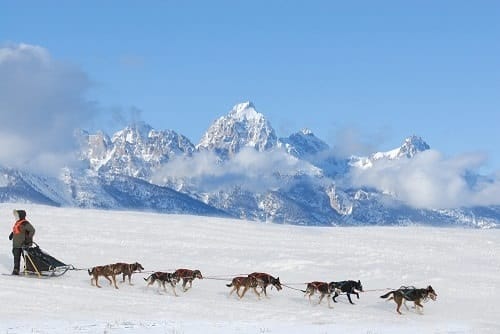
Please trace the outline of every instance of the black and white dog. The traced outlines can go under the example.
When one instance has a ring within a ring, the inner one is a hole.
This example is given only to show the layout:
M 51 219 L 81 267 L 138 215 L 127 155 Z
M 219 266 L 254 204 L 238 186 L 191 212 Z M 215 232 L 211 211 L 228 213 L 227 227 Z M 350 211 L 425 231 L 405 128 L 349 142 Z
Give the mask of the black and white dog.
M 156 272 L 152 274 L 147 278 L 143 279 L 148 282 L 147 287 L 154 284 L 156 282 L 158 282 L 158 285 L 159 289 L 162 285 L 164 290 L 166 292 L 167 292 L 165 284 L 168 283 L 171 285 L 174 295 L 177 296 L 175 289 L 176 284 L 179 282 L 179 278 L 175 273 L 163 272 Z

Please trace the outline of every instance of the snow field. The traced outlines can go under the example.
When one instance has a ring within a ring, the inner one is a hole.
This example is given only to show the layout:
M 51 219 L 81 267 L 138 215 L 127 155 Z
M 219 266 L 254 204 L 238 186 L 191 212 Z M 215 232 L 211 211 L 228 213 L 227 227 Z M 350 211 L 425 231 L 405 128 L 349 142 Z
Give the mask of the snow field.
M 306 333 L 500 333 L 497 302 L 500 296 L 498 289 L 500 274 L 500 231 L 421 227 L 318 228 L 268 224 L 207 217 L 170 215 L 138 212 L 87 210 L 29 205 L 0 204 L 0 215 L 5 236 L 1 244 L 0 271 L 8 274 L 12 269 L 11 245 L 7 237 L 13 224 L 12 209 L 26 208 L 30 220 L 37 230 L 35 240 L 46 252 L 67 263 L 82 269 L 115 262 L 140 262 L 147 271 L 172 271 L 177 268 L 200 269 L 204 276 L 217 279 L 194 280 L 192 289 L 185 293 L 177 288 L 178 297 L 174 297 L 169 287 L 166 293 L 158 290 L 156 286 L 147 288 L 143 279 L 150 273 L 133 274 L 133 286 L 121 282 L 117 291 L 104 279 L 100 279 L 102 290 L 90 285 L 90 277 L 86 271 L 70 271 L 60 278 L 43 279 L 0 276 L 0 333 Z M 317 280 L 326 281 L 361 280 L 366 291 L 350 305 L 345 296 L 340 296 L 333 309 L 328 309 L 326 300 L 319 306 L 315 295 L 312 304 L 298 291 L 284 287 L 281 292 L 268 288 L 268 297 L 259 298 L 250 290 L 241 301 L 225 285 L 232 276 L 251 273 L 255 271 L 268 272 L 293 288 L 304 289 L 306 282 Z M 436 291 L 439 299 L 425 303 L 423 315 L 402 308 L 404 315 L 396 315 L 394 302 L 378 298 L 389 288 L 397 288 L 402 285 L 425 287 L 430 284 Z

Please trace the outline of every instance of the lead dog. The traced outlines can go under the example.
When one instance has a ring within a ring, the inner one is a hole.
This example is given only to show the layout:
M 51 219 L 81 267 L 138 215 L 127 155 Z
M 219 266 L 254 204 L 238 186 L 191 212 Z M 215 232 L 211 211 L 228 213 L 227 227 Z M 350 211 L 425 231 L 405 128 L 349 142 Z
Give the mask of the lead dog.
M 421 301 L 424 301 L 430 298 L 435 301 L 437 297 L 435 290 L 430 285 L 426 288 L 422 288 L 418 289 L 414 287 L 401 287 L 400 289 L 391 291 L 379 297 L 382 298 L 386 298 L 392 295 L 388 300 L 394 300 L 397 305 L 396 311 L 401 315 L 400 308 L 405 300 L 413 301 L 417 312 L 421 312 L 423 308 Z M 407 308 L 405 303 L 405 307 Z
M 175 286 L 179 281 L 179 277 L 174 273 L 170 273 L 159 271 L 153 273 L 143 280 L 145 280 L 149 284 L 145 287 L 148 287 L 154 284 L 154 282 L 158 282 L 158 289 L 160 289 L 163 285 L 163 291 L 164 289 L 166 293 L 167 291 L 167 287 L 166 289 L 165 283 L 169 283 L 175 296 L 178 297 L 176 292 L 175 291 Z
M 184 293 L 185 292 L 192 287 L 192 282 L 195 278 L 202 279 L 203 279 L 203 277 L 199 269 L 194 270 L 186 269 L 178 269 L 173 273 L 176 274 L 183 282 L 182 286 L 183 288 Z M 189 283 L 189 288 L 185 288 L 187 283 Z

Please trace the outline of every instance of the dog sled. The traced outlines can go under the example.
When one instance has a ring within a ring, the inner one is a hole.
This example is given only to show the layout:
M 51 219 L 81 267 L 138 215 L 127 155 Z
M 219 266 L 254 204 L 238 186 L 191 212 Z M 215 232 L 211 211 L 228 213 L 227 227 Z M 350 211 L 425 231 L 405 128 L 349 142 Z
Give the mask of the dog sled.
M 74 269 L 73 265 L 68 265 L 57 259 L 41 249 L 38 244 L 34 243 L 33 242 L 33 246 L 25 247 L 23 249 L 22 255 L 24 259 L 24 269 L 23 273 L 26 275 L 31 275 L 41 277 L 55 277 L 60 276 L 64 274 L 69 270 Z

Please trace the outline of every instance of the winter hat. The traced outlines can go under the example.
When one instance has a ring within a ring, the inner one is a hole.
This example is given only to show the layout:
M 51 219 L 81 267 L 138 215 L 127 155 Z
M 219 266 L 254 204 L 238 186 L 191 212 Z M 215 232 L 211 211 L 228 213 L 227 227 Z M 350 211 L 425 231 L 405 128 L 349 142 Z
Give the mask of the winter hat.
M 16 220 L 25 219 L 26 217 L 26 211 L 24 210 L 13 210 L 14 218 L 15 216 Z

